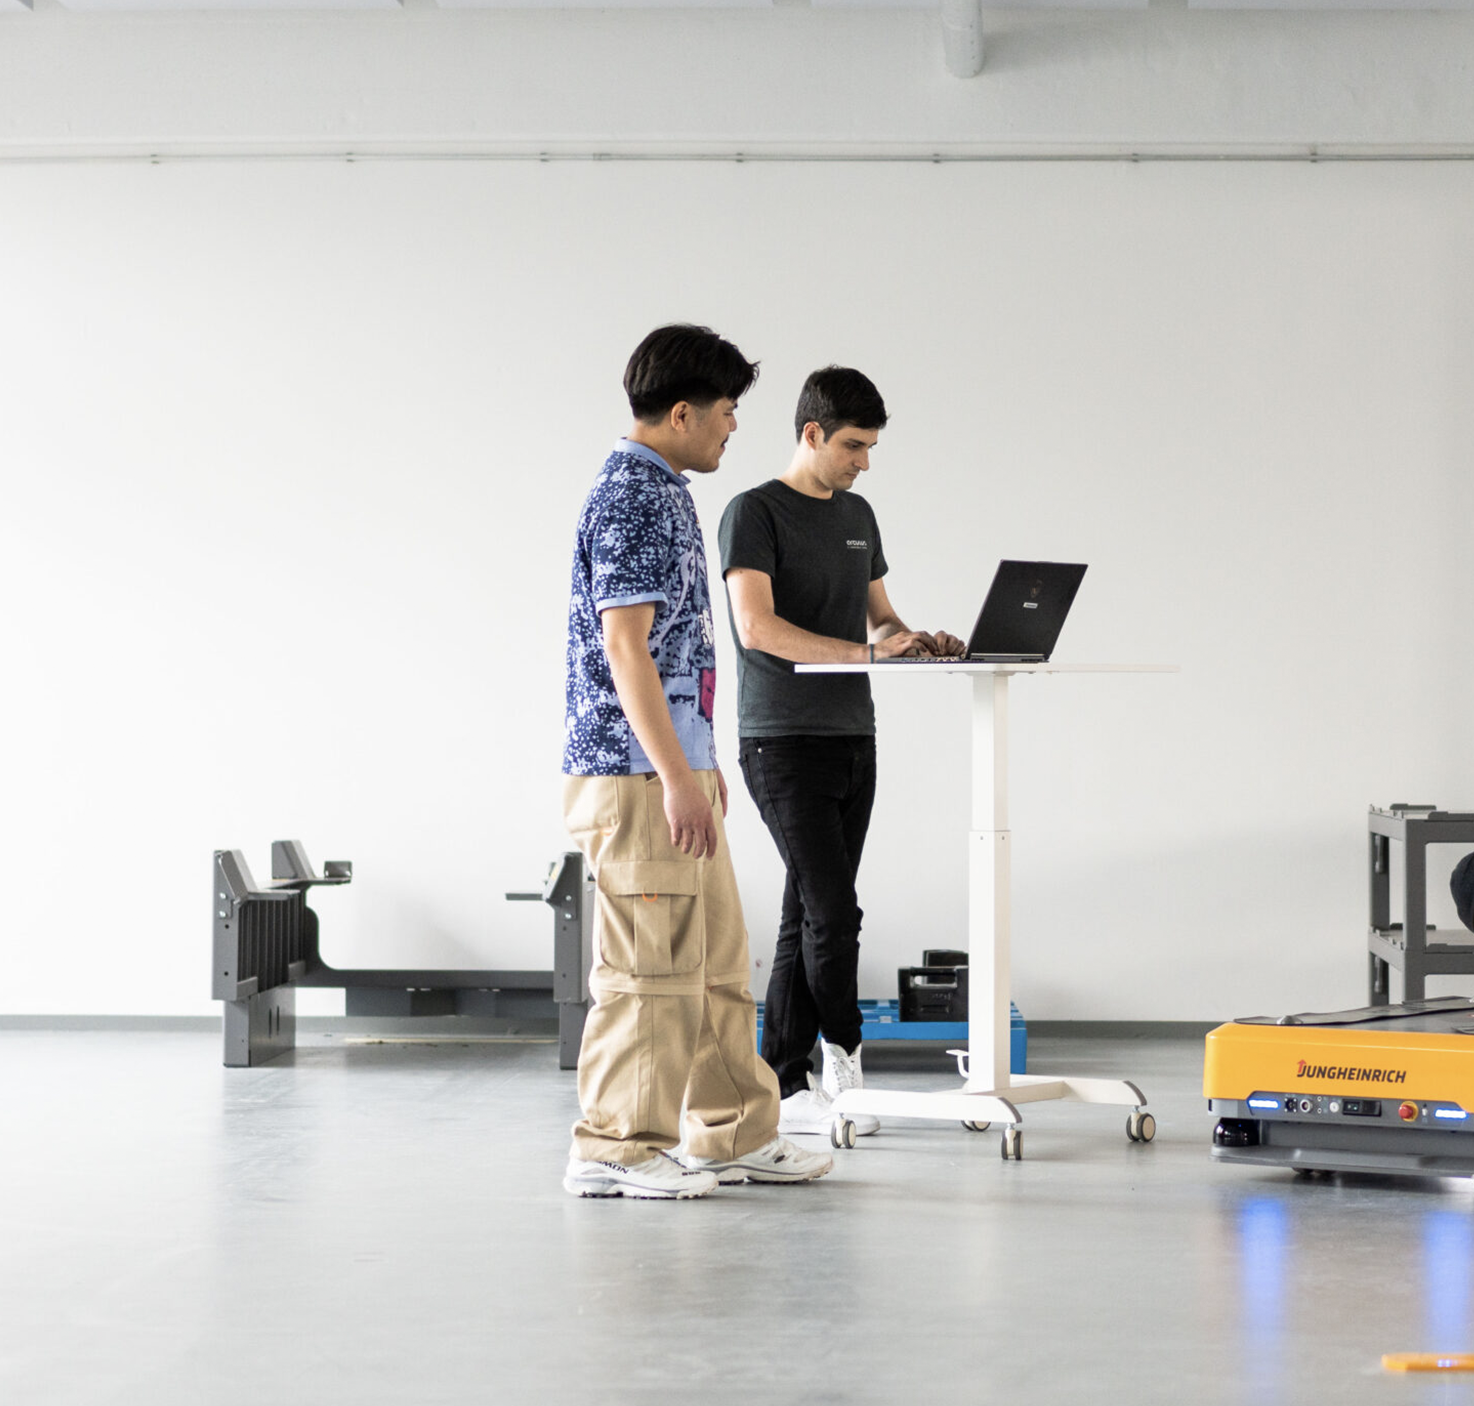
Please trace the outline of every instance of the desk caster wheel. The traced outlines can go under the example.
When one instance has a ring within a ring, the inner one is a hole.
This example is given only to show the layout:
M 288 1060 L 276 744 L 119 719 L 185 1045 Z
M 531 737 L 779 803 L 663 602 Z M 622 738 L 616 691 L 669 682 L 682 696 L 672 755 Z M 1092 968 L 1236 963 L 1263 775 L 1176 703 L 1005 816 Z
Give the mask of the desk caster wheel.
M 1022 1160 L 1022 1130 L 1017 1127 L 1009 1127 L 1004 1132 L 1000 1143 L 1001 1155 L 1004 1160 Z
M 991 1126 L 991 1121 L 985 1121 L 963 1120 L 961 1125 L 966 1129 L 973 1132 L 983 1132 L 988 1130 Z
M 846 1118 L 837 1118 L 831 1123 L 830 1136 L 832 1146 L 837 1149 L 853 1149 L 856 1144 L 856 1129 L 853 1121 Z
M 1138 1110 L 1128 1116 L 1126 1130 L 1128 1139 L 1133 1142 L 1149 1143 L 1154 1139 L 1156 1128 L 1154 1116 L 1150 1113 Z

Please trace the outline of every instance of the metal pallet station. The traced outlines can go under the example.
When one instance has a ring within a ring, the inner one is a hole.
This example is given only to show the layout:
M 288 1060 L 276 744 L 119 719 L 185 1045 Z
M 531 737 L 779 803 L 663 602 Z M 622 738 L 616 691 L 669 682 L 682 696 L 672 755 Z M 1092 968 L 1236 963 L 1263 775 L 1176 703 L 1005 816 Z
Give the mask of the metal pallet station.
M 1474 847 L 1474 813 L 1446 811 L 1432 806 L 1397 803 L 1385 808 L 1368 808 L 1369 895 L 1369 1005 L 1387 1005 L 1390 999 L 1389 974 L 1392 967 L 1402 971 L 1404 1001 L 1417 1002 L 1424 1000 L 1426 977 L 1441 975 L 1474 975 L 1474 935 L 1432 936 L 1440 930 L 1427 923 L 1427 852 L 1430 846 L 1448 844 Z M 1402 922 L 1392 922 L 1392 845 L 1402 847 Z
M 345 1013 L 350 1017 L 405 1017 L 558 1018 L 560 1068 L 575 1068 L 588 1006 L 588 974 L 591 955 L 592 902 L 581 854 L 573 850 L 555 861 L 541 892 L 506 894 L 510 901 L 544 901 L 554 912 L 554 970 L 338 969 L 321 957 L 318 916 L 307 901 L 311 889 L 344 885 L 352 881 L 351 861 L 330 861 L 316 874 L 300 841 L 288 840 L 271 844 L 271 883 L 258 885 L 240 850 L 218 850 L 214 856 L 212 996 L 224 1006 L 224 1063 L 230 1067 L 256 1066 L 293 1050 L 296 1036 L 295 989 L 339 988 L 345 991 Z

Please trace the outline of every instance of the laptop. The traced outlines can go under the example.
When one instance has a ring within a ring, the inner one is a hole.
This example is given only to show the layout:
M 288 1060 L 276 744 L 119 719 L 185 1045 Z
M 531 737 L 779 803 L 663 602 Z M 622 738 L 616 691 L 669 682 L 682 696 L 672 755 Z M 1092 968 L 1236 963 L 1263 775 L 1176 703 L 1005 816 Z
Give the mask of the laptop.
M 970 636 L 964 658 L 968 662 L 993 663 L 1021 663 L 1048 662 L 1087 567 L 1081 564 L 1003 560 L 999 565 Z M 911 656 L 877 660 L 876 664 L 920 664 L 949 662 L 942 656 Z

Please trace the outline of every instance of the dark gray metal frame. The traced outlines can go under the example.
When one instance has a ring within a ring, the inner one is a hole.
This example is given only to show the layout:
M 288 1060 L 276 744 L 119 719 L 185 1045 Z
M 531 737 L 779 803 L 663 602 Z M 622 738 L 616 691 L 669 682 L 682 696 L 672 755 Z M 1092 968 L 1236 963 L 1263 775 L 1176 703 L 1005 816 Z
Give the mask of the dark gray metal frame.
M 1396 804 L 1385 809 L 1370 807 L 1368 816 L 1369 876 L 1369 1000 L 1372 1005 L 1389 1004 L 1389 968 L 1396 967 L 1403 972 L 1403 1001 L 1408 1002 L 1424 1000 L 1426 978 L 1435 975 L 1474 975 L 1474 938 L 1461 937 L 1453 941 L 1429 940 L 1437 928 L 1427 924 L 1427 847 L 1436 844 L 1474 845 L 1474 813 L 1453 813 L 1430 806 Z M 1394 924 L 1391 917 L 1391 843 L 1404 845 L 1402 921 Z
M 589 979 L 593 956 L 592 932 L 594 908 L 592 882 L 580 851 L 564 852 L 554 863 L 541 893 L 507 893 L 508 901 L 543 901 L 554 910 L 554 968 L 552 974 L 552 997 L 557 1006 L 559 1025 L 559 1068 L 576 1069 L 586 1017 L 590 1006 Z
M 592 904 L 581 854 L 569 851 L 555 860 L 542 893 L 508 894 L 509 899 L 547 902 L 554 910 L 554 971 L 336 969 L 321 959 L 317 915 L 305 902 L 310 888 L 350 883 L 353 869 L 349 861 L 327 861 L 321 875 L 315 874 L 300 841 L 277 841 L 272 844 L 272 882 L 264 888 L 256 883 L 240 850 L 218 851 L 214 854 L 213 997 L 224 1002 L 224 1064 L 233 1067 L 256 1066 L 290 1051 L 295 1045 L 295 987 L 344 988 L 347 1016 L 464 1016 L 527 1018 L 558 1015 L 560 1068 L 575 1068 L 588 1006 L 588 973 L 591 960 Z

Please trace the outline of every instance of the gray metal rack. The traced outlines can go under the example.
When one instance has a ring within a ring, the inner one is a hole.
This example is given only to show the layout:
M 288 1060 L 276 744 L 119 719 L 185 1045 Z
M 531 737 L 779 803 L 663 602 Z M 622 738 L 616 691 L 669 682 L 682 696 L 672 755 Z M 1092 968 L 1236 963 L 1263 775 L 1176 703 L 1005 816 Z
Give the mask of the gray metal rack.
M 258 885 L 239 849 L 214 853 L 212 995 L 224 1004 L 224 1064 L 233 1067 L 258 1065 L 290 1051 L 296 1045 L 295 988 L 343 988 L 347 1016 L 459 1016 L 525 1019 L 558 1017 L 560 1068 L 575 1068 L 588 1006 L 588 973 L 591 960 L 592 907 L 582 856 L 574 850 L 555 859 L 542 892 L 507 894 L 509 900 L 545 901 L 554 911 L 553 971 L 377 969 L 338 969 L 325 962 L 320 955 L 318 916 L 306 901 L 311 888 L 348 884 L 353 878 L 349 861 L 329 861 L 315 874 L 300 840 L 272 842 L 270 885 Z
M 1418 1002 L 1425 998 L 1425 978 L 1435 975 L 1474 975 L 1474 934 L 1443 941 L 1430 936 L 1439 930 L 1427 922 L 1427 847 L 1438 844 L 1474 845 L 1474 813 L 1445 811 L 1433 806 L 1398 803 L 1386 808 L 1369 807 L 1369 1004 L 1377 1006 L 1389 1004 L 1389 968 L 1396 967 L 1403 972 L 1403 1001 Z M 1391 844 L 1403 845 L 1402 922 L 1392 922 Z

